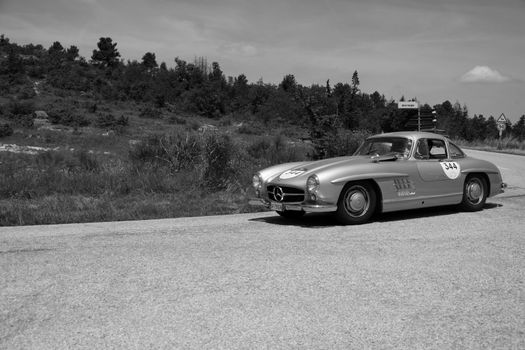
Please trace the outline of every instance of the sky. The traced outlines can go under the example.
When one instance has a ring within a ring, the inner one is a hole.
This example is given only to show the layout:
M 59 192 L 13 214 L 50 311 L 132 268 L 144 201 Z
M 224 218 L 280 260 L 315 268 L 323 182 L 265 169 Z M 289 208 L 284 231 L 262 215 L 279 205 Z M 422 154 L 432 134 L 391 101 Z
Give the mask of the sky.
M 146 52 L 155 53 L 158 63 L 165 62 L 168 67 L 175 67 L 175 57 L 191 62 L 197 57 L 205 57 L 209 63 L 217 61 L 226 76 L 245 74 L 250 82 L 280 83 L 285 75 L 293 74 L 300 85 L 323 84 L 329 79 L 332 86 L 339 82 L 350 83 L 353 72 L 358 71 L 361 91 L 370 94 L 377 91 L 388 99 L 398 100 L 402 97 L 433 105 L 448 101 L 466 106 L 470 117 L 480 114 L 498 119 L 502 113 L 513 123 L 525 114 L 525 0 L 226 0 L 0 0 L 0 33 L 19 45 L 40 44 L 48 49 L 56 40 L 66 47 L 74 45 L 80 49 L 80 55 L 89 60 L 100 37 L 111 37 L 124 60 L 141 60 Z

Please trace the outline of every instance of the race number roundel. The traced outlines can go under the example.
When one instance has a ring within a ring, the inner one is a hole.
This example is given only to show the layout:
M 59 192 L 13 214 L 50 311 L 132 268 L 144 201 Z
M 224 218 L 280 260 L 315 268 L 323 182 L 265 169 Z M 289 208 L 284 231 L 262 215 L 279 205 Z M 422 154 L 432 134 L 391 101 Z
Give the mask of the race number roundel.
M 295 177 L 305 172 L 304 170 L 289 170 L 283 173 L 278 177 L 281 179 L 287 179 Z
M 446 176 L 451 179 L 456 179 L 459 177 L 461 172 L 459 163 L 455 162 L 442 162 L 440 163 Z

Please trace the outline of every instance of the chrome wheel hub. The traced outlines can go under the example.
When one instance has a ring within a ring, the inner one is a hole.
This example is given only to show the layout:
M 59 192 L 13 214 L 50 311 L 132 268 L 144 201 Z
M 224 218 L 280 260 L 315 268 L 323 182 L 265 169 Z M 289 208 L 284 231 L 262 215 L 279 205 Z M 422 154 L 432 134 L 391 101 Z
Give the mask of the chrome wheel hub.
M 483 195 L 483 190 L 482 186 L 479 182 L 475 181 L 471 181 L 467 186 L 467 196 L 470 202 L 475 203 L 479 202 Z
M 366 191 L 361 188 L 357 188 L 359 189 L 354 189 L 348 192 L 346 198 L 345 202 L 345 206 L 348 212 L 353 215 L 360 215 L 367 211 L 369 204 L 369 200 Z

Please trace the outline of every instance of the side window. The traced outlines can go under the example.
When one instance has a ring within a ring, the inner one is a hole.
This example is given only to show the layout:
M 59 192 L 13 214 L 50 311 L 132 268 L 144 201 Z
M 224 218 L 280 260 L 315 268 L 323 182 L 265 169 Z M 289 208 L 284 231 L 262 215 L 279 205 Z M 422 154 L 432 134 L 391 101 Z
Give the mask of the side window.
M 465 156 L 464 152 L 457 146 L 454 144 L 450 142 L 449 141 L 449 145 L 450 157 L 453 159 L 464 158 Z
M 429 149 L 430 159 L 445 159 L 447 158 L 445 142 L 443 140 L 433 139 L 429 139 L 428 141 L 428 145 Z
M 429 151 L 428 146 L 427 139 L 422 139 L 418 140 L 414 156 L 417 159 L 429 159 Z
M 417 144 L 416 149 L 414 156 L 417 159 L 445 159 L 447 158 L 445 142 L 443 140 L 435 139 L 420 139 Z

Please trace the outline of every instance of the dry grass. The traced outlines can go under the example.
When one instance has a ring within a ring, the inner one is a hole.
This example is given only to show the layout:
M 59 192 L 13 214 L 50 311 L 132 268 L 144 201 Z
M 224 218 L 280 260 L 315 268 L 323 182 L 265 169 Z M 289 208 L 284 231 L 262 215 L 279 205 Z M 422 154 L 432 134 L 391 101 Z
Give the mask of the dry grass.
M 518 139 L 511 137 L 506 137 L 500 140 L 496 139 L 477 140 L 470 142 L 463 140 L 455 140 L 454 142 L 463 147 L 465 147 L 484 151 L 488 151 L 506 153 L 512 154 L 525 155 L 525 141 L 519 141 Z
M 52 130 L 18 129 L 15 135 L 1 139 L 5 143 L 43 147 L 49 150 L 35 154 L 0 152 L 0 225 L 27 225 L 103 221 L 134 220 L 247 212 L 251 210 L 247 203 L 249 199 L 253 172 L 268 165 L 307 158 L 308 148 L 288 143 L 284 137 L 253 136 L 250 141 L 237 137 L 230 129 L 208 134 L 199 133 L 176 125 L 172 129 L 166 124 L 163 133 L 156 132 L 160 127 L 155 123 L 151 129 L 142 130 L 142 137 L 132 131 L 101 136 L 101 131 L 91 127 L 83 128 L 74 134 L 68 130 Z M 131 120 L 135 124 L 141 121 Z

